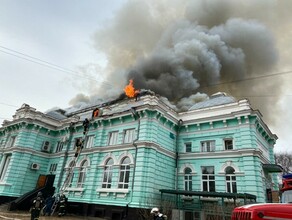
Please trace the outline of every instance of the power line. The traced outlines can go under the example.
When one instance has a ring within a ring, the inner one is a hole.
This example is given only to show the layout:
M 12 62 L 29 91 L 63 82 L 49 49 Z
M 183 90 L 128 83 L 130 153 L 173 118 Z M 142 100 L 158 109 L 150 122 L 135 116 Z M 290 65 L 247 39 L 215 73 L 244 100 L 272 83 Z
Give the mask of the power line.
M 43 63 L 47 64 L 51 66 L 54 66 L 58 68 L 66 71 L 67 72 L 78 73 L 74 71 L 63 67 L 52 63 L 46 61 L 35 57 L 29 55 L 15 50 L 5 47 L 0 45 L 0 48 L 2 48 L 9 51 L 25 56 L 35 60 L 37 60 Z M 1 51 L 3 52 L 2 49 Z M 10 55 L 12 55 L 11 53 Z
M 10 104 L 0 102 L 1 105 L 6 105 L 7 106 L 14 107 L 18 108 L 20 106 L 17 106 Z
M 70 73 L 75 75 L 76 76 L 81 77 L 99 82 L 94 78 L 87 76 L 81 76 L 80 73 L 58 65 L 44 60 L 38 58 L 6 47 L 0 45 L 0 48 L 13 52 L 13 53 L 10 53 L 6 51 L 0 50 L 0 52 L 2 52 L 16 57 L 28 61 L 51 68 L 57 70 L 67 73 Z M 257 79 L 281 75 L 288 74 L 292 73 L 292 69 L 291 71 L 287 71 L 275 73 L 271 73 L 271 74 L 257 76 L 249 78 L 234 80 L 226 82 L 216 83 L 205 86 L 200 87 L 201 89 L 215 86 L 233 83 L 237 83 L 239 82 Z M 102 83 L 112 86 L 113 85 L 108 82 L 104 81 Z M 20 54 L 22 56 L 19 56 L 15 54 L 14 53 Z M 29 57 L 27 58 L 24 57 Z
M 276 76 L 288 74 L 291 74 L 292 72 L 292 70 L 288 71 L 286 71 L 275 73 L 274 73 L 263 75 L 258 76 L 242 79 L 234 80 L 226 82 L 218 83 L 211 84 L 207 86 L 201 87 L 199 88 L 205 88 L 221 85 L 227 84 L 240 82 L 244 81 L 248 81 L 251 80 L 264 78 Z
M 21 59 L 37 64 L 63 72 L 72 74 L 78 77 L 87 78 L 85 79 L 93 80 L 97 82 L 100 82 L 97 80 L 89 76 L 84 76 L 77 72 L 61 66 L 38 58 L 36 57 L 31 56 L 27 54 L 14 50 L 0 45 L 0 48 L 6 49 L 2 50 L 0 49 L 0 52 L 13 56 L 14 56 Z M 102 83 L 112 86 L 113 85 L 108 82 L 104 81 Z M 20 54 L 22 56 L 19 56 Z M 6 52 L 9 51 L 11 52 Z M 19 55 L 17 55 L 18 53 Z

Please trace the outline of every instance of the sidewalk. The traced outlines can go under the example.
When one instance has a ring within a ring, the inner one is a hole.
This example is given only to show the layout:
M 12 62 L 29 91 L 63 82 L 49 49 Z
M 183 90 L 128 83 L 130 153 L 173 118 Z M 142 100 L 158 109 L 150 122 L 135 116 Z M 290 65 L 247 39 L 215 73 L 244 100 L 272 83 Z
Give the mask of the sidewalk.
M 6 211 L 0 211 L 0 219 L 11 220 L 30 220 L 31 218 L 31 216 L 29 212 L 22 212 L 18 211 L 14 212 Z M 40 216 L 39 220 L 75 220 L 79 219 L 86 220 L 104 220 L 104 219 L 96 217 L 87 217 L 81 216 L 71 215 L 60 217 L 59 217 L 56 215 L 52 216 Z

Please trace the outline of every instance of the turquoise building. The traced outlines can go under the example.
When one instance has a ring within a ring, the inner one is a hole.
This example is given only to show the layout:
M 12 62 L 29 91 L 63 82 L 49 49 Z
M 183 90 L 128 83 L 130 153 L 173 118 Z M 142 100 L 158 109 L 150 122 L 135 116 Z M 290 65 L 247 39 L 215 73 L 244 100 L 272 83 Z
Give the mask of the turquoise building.
M 43 113 L 24 103 L 16 112 L 11 121 L 4 121 L 0 131 L 0 201 L 7 202 L 43 186 L 47 176 L 54 177 L 50 179 L 58 194 L 62 187 L 69 171 L 74 171 L 63 191 L 69 200 L 69 211 L 84 215 L 122 219 L 125 215 L 130 219 L 136 219 L 135 215 L 143 215 L 143 210 L 149 209 L 155 206 L 179 210 L 176 219 L 200 219 L 202 215 L 199 204 L 206 202 L 222 201 L 211 193 L 222 193 L 224 198 L 223 202 L 228 202 L 228 195 L 237 195 L 233 202 L 242 202 L 240 195 L 249 194 L 259 202 L 271 201 L 270 193 L 278 188 L 277 179 L 273 172 L 281 172 L 281 167 L 274 164 L 274 145 L 278 136 L 271 133 L 258 110 L 254 110 L 246 99 L 238 101 L 223 93 L 217 93 L 205 101 L 196 104 L 185 112 L 179 112 L 163 102 L 163 98 L 152 94 L 147 94 L 136 99 L 125 98 L 75 111 L 55 110 L 47 113 Z M 76 146 L 77 140 L 85 137 L 84 147 L 75 161 L 77 151 Z M 85 118 L 91 119 L 88 133 L 84 136 L 83 122 Z M 99 115 L 92 119 L 92 111 L 99 108 Z M 190 196 L 184 192 L 199 192 Z

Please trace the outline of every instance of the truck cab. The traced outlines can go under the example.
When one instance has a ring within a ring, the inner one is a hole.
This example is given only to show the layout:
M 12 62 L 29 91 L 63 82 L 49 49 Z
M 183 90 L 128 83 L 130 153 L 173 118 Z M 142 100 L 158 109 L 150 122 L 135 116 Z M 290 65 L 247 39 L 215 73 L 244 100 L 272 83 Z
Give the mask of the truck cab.
M 291 220 L 292 218 L 292 204 L 286 203 L 287 204 L 279 203 L 263 203 L 261 204 L 253 204 L 241 206 L 234 209 L 232 213 L 232 220 L 265 220 L 263 219 L 269 220 L 273 219 L 274 220 Z
M 282 176 L 282 185 L 281 190 L 282 194 L 281 199 L 281 203 L 268 203 L 254 204 L 246 205 L 238 207 L 235 208 L 232 213 L 232 220 L 262 220 L 267 219 L 279 220 L 292 219 L 292 174 L 287 174 Z

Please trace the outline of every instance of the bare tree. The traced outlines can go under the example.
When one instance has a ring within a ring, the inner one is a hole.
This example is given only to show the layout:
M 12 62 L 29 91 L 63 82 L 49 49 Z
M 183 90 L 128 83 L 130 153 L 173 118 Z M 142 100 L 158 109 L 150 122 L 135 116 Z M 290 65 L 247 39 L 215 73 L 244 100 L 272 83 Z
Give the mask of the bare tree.
M 290 154 L 287 152 L 283 153 L 276 153 L 275 156 L 275 160 L 277 164 L 281 165 L 283 169 L 283 173 L 285 174 L 290 173 L 292 172 L 291 169 L 292 171 L 292 154 Z

